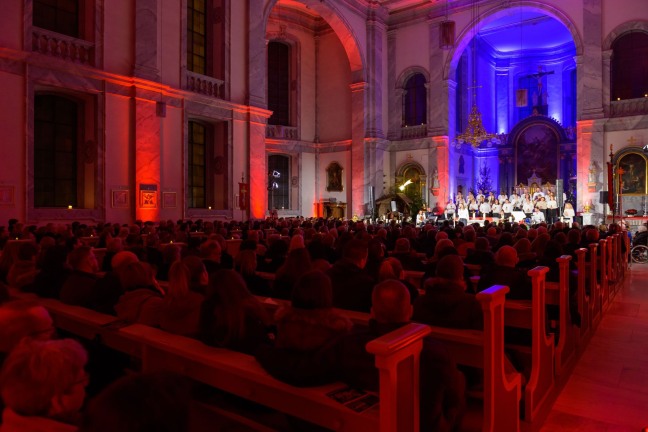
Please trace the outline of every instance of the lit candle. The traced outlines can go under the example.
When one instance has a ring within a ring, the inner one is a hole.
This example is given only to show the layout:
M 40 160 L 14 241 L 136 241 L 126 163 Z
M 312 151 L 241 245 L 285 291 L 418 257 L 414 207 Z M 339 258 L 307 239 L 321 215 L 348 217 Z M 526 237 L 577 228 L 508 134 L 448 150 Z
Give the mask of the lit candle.
M 72 205 L 68 205 L 68 210 L 70 210 L 74 207 Z
M 207 208 L 210 210 L 213 208 L 210 206 Z

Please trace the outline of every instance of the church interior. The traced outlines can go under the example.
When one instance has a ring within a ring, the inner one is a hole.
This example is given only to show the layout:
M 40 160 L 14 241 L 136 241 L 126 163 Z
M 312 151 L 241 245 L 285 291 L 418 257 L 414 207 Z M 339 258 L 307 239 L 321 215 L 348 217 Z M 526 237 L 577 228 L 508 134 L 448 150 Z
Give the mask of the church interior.
M 25 226 L 123 226 L 198 221 L 221 225 L 235 222 L 257 227 L 264 221 L 319 220 L 321 225 L 363 221 L 367 224 L 411 223 L 421 231 L 429 220 L 481 225 L 502 221 L 540 222 L 521 205 L 523 196 L 546 197 L 554 203 L 540 220 L 597 227 L 623 221 L 631 237 L 648 226 L 648 8 L 643 0 L 5 0 L 0 17 L 0 126 L 3 154 L 0 160 L 0 237 L 7 237 L 17 222 Z M 608 250 L 610 285 L 603 286 L 599 269 L 600 304 L 591 306 L 598 315 L 599 333 L 581 338 L 597 351 L 573 351 L 587 360 L 571 364 L 577 384 L 556 373 L 556 391 L 545 390 L 556 406 L 542 406 L 524 383 L 503 375 L 501 397 L 511 397 L 512 387 L 523 393 L 516 425 L 498 429 L 485 423 L 476 430 L 576 430 L 629 431 L 648 426 L 635 401 L 625 420 L 591 412 L 611 401 L 601 397 L 585 408 L 579 384 L 596 396 L 614 387 L 621 399 L 648 379 L 644 367 L 633 362 L 614 384 L 590 373 L 595 354 L 606 356 L 605 335 L 636 341 L 646 333 L 645 296 L 636 287 L 645 286 L 646 270 L 635 264 L 629 272 L 628 243 L 621 233 L 598 252 Z M 341 425 L 327 418 L 335 409 L 312 410 L 319 399 L 286 386 L 276 388 L 288 409 L 299 413 L 301 396 L 309 420 L 336 430 L 351 430 L 365 420 L 360 414 Z M 48 310 L 74 333 L 105 335 L 105 328 L 120 330 L 116 321 L 86 318 L 49 302 Z M 133 336 L 176 370 L 188 370 L 144 331 Z M 370 423 L 366 430 L 415 431 L 419 421 L 402 421 L 400 410 L 391 425 Z M 466 197 L 490 196 L 498 198 L 498 210 L 479 208 L 479 198 L 464 218 L 458 208 L 470 205 Z M 629 316 L 639 319 L 636 333 L 619 335 Z M 490 314 L 497 310 L 498 292 L 488 290 L 488 301 Z M 269 391 L 251 368 L 255 392 Z M 596 266 L 584 284 L 596 289 Z M 226 232 L 227 241 L 238 240 L 239 229 Z M 135 338 L 114 343 L 122 350 Z M 536 386 L 541 372 L 533 372 L 531 384 Z M 243 377 L 231 386 L 249 385 Z M 623 346 L 624 363 L 631 349 Z M 640 388 L 642 404 L 648 398 Z M 617 415 L 626 408 L 615 405 Z

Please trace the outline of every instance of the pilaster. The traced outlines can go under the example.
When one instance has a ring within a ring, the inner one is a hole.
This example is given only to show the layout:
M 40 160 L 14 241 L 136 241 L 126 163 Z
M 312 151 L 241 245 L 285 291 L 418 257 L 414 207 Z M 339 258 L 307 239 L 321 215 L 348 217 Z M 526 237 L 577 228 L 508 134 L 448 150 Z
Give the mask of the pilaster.
M 159 81 L 160 77 L 160 58 L 158 50 L 160 39 L 160 30 L 159 9 L 160 5 L 157 0 L 138 0 L 135 4 L 135 47 L 133 73 L 135 77 L 153 81 Z

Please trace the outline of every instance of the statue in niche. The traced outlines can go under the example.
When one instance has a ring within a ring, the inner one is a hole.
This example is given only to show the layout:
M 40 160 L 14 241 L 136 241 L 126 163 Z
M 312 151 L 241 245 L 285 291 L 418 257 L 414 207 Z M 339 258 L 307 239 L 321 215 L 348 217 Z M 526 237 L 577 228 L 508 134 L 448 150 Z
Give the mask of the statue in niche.
M 327 173 L 327 186 L 326 190 L 330 192 L 339 192 L 343 191 L 342 178 L 343 169 L 339 163 L 335 162 L 331 162 L 326 169 Z
M 589 169 L 588 178 L 588 182 L 591 183 L 596 183 L 597 179 L 597 173 L 596 164 L 593 162 L 592 162 Z
M 438 176 L 438 172 L 437 168 L 435 168 L 432 174 L 432 188 L 437 189 L 440 187 L 439 182 Z
M 460 155 L 459 162 L 459 174 L 464 174 L 464 159 L 463 155 Z

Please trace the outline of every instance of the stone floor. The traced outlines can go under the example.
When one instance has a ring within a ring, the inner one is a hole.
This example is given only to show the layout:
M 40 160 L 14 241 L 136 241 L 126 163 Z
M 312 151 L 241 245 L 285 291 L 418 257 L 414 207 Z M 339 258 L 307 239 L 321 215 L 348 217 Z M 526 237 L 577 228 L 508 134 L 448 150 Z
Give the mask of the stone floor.
M 633 264 L 624 285 L 605 315 L 585 351 L 581 356 L 570 377 L 555 403 L 540 432 L 584 431 L 591 432 L 641 432 L 643 428 L 648 426 L 648 264 Z

